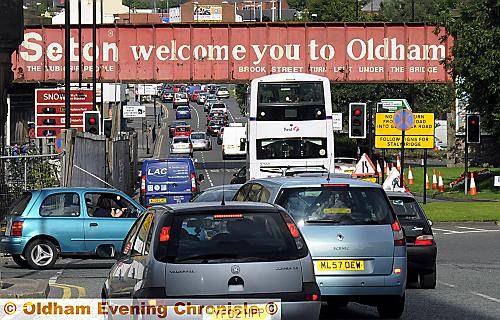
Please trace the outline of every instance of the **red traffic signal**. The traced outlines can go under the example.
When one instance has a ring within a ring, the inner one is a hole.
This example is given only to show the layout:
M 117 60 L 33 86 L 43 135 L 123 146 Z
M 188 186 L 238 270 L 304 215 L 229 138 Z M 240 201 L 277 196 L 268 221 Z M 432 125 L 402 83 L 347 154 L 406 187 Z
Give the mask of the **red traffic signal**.
M 480 116 L 476 114 L 468 114 L 466 117 L 467 121 L 466 122 L 466 139 L 467 143 L 480 143 Z
M 361 109 L 354 109 L 353 111 L 353 115 L 356 116 L 361 116 L 363 112 Z
M 353 138 L 362 139 L 366 138 L 367 133 L 366 114 L 366 103 L 349 103 L 349 138 Z
M 98 135 L 99 134 L 101 134 L 101 130 L 100 115 L 99 111 L 87 111 L 83 113 L 84 121 L 84 132 L 86 132 Z

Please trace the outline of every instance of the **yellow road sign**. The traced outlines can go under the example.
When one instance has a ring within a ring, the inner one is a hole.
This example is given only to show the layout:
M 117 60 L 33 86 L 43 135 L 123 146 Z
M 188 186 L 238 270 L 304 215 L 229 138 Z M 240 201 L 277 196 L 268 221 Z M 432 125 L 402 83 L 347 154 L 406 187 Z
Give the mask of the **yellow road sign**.
M 406 130 L 405 135 L 410 136 L 434 136 L 434 113 L 413 113 L 414 117 L 414 125 L 410 130 Z M 394 126 L 393 119 L 394 113 L 376 113 L 375 133 L 377 136 L 382 135 L 401 135 L 401 131 Z
M 434 136 L 405 136 L 405 148 L 412 149 L 412 148 L 419 149 L 430 149 L 434 148 Z M 395 135 L 391 136 L 387 135 L 388 136 L 375 136 L 375 148 L 384 149 L 390 149 L 401 148 L 401 135 Z

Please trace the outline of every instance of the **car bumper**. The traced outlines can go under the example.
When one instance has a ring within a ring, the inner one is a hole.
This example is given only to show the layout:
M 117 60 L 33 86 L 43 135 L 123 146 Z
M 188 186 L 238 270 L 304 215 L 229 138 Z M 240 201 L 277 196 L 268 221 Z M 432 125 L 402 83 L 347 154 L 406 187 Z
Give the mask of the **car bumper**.
M 0 237 L 0 253 L 9 254 L 22 254 L 23 251 L 27 240 L 22 237 Z
M 209 145 L 207 144 L 193 144 L 193 150 L 205 150 L 209 149 Z
M 436 262 L 437 250 L 436 246 L 408 246 L 407 249 L 408 265 L 408 269 L 410 273 L 416 272 L 417 273 L 431 273 L 435 271 Z

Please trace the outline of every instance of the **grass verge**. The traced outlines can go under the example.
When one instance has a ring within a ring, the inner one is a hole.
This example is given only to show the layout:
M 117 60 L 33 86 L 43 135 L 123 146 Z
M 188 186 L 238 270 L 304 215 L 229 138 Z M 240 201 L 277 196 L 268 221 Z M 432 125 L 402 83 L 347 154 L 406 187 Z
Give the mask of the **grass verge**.
M 431 202 L 423 206 L 428 217 L 430 219 L 434 222 L 450 222 L 473 221 L 500 221 L 500 202 Z

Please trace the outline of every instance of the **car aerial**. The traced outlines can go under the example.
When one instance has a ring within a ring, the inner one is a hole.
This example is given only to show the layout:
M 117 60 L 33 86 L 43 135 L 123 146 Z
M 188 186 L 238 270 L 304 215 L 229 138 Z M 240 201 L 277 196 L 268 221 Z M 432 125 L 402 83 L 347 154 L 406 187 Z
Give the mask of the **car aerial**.
M 173 121 L 169 124 L 168 129 L 169 127 L 169 137 L 172 138 L 174 136 L 175 132 L 175 128 L 178 126 L 186 126 L 189 124 L 185 121 Z
M 222 120 L 210 120 L 207 126 L 207 134 L 211 136 L 216 136 L 223 126 L 223 124 Z
M 230 95 L 228 89 L 225 87 L 219 87 L 217 90 L 216 94 L 218 98 L 224 98 L 226 99 L 230 97 Z
M 244 184 L 235 195 L 234 200 L 241 201 L 257 201 L 274 203 L 284 208 L 294 219 L 305 238 L 313 258 L 317 283 L 320 287 L 323 300 L 327 302 L 330 307 L 345 306 L 351 301 L 377 306 L 380 317 L 400 317 L 404 310 L 407 267 L 406 244 L 403 230 L 385 192 L 380 185 L 339 175 L 324 175 L 268 178 L 251 180 Z
M 335 167 L 335 171 L 338 173 L 342 173 L 351 174 L 354 172 L 357 162 L 357 158 L 343 157 L 335 157 L 334 160 Z
M 191 94 L 190 96 L 190 100 L 193 102 L 197 102 L 198 100 L 200 91 L 199 90 L 194 90 Z
M 231 184 L 229 185 L 225 185 L 212 187 L 205 190 L 199 193 L 191 199 L 191 202 L 221 202 L 224 197 L 224 201 L 230 201 L 241 186 L 241 184 Z
M 189 101 L 187 93 L 182 92 L 178 92 L 174 94 L 173 107 L 174 109 L 178 107 L 179 106 L 189 106 Z
M 191 114 L 190 107 L 188 106 L 178 106 L 176 110 L 176 120 L 183 119 L 191 119 Z
M 203 105 L 205 102 L 208 94 L 205 92 L 200 92 L 197 102 L 198 105 Z
M 180 136 L 184 136 L 189 137 L 191 134 L 192 130 L 190 125 L 179 125 L 175 127 L 174 133 L 174 137 Z
M 264 308 L 269 301 L 280 304 L 281 319 L 298 320 L 315 320 L 319 318 L 321 305 L 319 288 L 315 281 L 312 261 L 307 246 L 293 221 L 283 209 L 269 204 L 228 202 L 225 206 L 214 202 L 183 204 L 159 207 L 145 213 L 131 229 L 125 239 L 120 253 L 116 253 L 111 247 L 103 247 L 99 252 L 102 257 L 116 257 L 118 261 L 112 267 L 102 289 L 101 299 L 125 298 L 138 300 L 147 299 L 210 299 L 212 305 L 228 305 L 237 300 L 246 299 L 261 299 L 257 306 Z
M 426 216 L 424 211 L 411 193 L 395 192 L 386 192 L 405 232 L 407 247 L 408 271 L 408 280 L 412 282 L 418 281 L 421 288 L 426 289 L 432 289 L 436 287 L 436 268 L 437 246 L 434 240 L 433 233 L 431 228 L 432 222 Z
M 202 150 L 207 151 L 212 149 L 212 146 L 210 138 L 205 132 L 192 132 L 190 138 L 193 146 L 193 150 L 197 151 L 198 150 Z
M 244 166 L 243 167 L 233 174 L 233 176 L 230 181 L 230 184 L 244 184 L 247 180 L 247 168 L 248 167 Z
M 170 148 L 170 154 L 189 154 L 192 158 L 193 154 L 193 146 L 189 137 L 185 136 L 176 136 L 172 138 L 172 140 Z
M 22 194 L 14 203 L 0 223 L 0 253 L 11 255 L 15 263 L 22 267 L 28 267 L 32 269 L 47 269 L 52 267 L 60 257 L 76 257 L 80 258 L 95 257 L 97 248 L 102 245 L 108 244 L 118 249 L 121 245 L 121 241 L 137 218 L 145 209 L 121 191 L 101 188 L 53 188 L 29 191 Z

